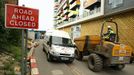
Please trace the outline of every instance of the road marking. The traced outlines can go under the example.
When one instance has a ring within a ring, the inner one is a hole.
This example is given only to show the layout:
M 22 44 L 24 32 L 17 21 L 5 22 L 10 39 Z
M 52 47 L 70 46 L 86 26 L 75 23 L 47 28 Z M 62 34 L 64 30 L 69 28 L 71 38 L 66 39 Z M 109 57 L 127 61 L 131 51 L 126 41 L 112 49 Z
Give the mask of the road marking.
M 33 63 L 36 63 L 36 59 L 31 59 L 32 64 Z
M 36 75 L 37 74 L 38 75 L 39 73 L 38 68 L 32 68 L 32 72 L 33 74 L 31 75 Z
M 66 65 L 70 67 L 73 74 L 76 75 L 84 75 L 79 69 L 71 64 L 68 64 Z
M 52 71 L 52 75 L 63 75 L 64 74 L 62 70 L 52 70 L 51 73 Z
M 31 63 L 31 75 L 39 75 L 39 71 L 37 67 L 37 63 L 35 58 L 33 56 L 30 61 Z

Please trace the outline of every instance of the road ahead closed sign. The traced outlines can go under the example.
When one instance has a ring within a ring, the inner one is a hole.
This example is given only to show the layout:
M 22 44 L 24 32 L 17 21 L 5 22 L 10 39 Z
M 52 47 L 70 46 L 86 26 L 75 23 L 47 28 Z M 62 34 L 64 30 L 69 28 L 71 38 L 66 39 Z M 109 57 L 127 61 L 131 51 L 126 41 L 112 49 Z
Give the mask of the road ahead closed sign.
M 6 7 L 5 12 L 5 27 L 8 28 L 12 28 L 27 29 L 38 29 L 38 19 L 39 11 L 36 9 L 24 7 L 15 5 L 11 5 L 7 4 L 4 6 Z

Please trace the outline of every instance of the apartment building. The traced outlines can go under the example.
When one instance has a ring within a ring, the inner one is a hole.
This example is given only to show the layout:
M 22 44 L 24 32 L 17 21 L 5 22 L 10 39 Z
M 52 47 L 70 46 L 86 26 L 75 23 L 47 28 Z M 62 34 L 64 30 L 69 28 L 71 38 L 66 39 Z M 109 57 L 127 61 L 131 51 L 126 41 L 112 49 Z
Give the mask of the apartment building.
M 80 0 L 55 0 L 55 23 L 56 27 L 60 26 L 62 24 L 68 23 L 68 21 L 73 21 L 72 17 L 73 18 L 74 18 L 78 16 L 79 14 L 78 15 L 79 11 L 78 13 L 80 5 Z
M 134 0 L 60 0 L 59 6 L 57 12 L 55 16 L 56 20 L 54 21 L 56 21 L 55 25 L 57 29 L 62 30 L 69 32 L 72 38 L 74 38 L 85 35 L 100 35 L 101 25 L 106 19 L 113 18 L 114 21 L 116 21 L 119 27 L 119 32 L 120 42 L 123 43 L 127 44 L 133 47 L 134 50 L 134 47 L 134 27 Z M 70 13 L 71 15 L 70 11 L 72 6 L 77 7 L 75 10 L 77 13 L 74 13 L 72 14 L 76 16 L 73 16 L 71 18 Z M 67 16 L 64 15 L 66 14 Z

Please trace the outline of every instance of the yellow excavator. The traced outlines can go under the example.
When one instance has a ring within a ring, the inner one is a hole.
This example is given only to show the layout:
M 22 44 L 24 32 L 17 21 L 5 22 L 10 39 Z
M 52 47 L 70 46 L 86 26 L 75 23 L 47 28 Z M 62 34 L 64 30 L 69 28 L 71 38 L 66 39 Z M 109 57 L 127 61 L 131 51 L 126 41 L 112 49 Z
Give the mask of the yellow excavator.
M 76 59 L 81 60 L 82 60 L 83 56 L 87 56 L 88 54 L 88 65 L 89 69 L 91 69 L 93 71 L 98 72 L 96 71 L 100 71 L 104 68 L 102 67 L 110 67 L 116 70 L 122 70 L 125 66 L 125 64 L 129 64 L 130 62 L 130 60 L 132 52 L 132 48 L 130 46 L 120 43 L 119 42 L 118 30 L 118 26 L 116 22 L 115 22 L 111 19 L 106 21 L 102 24 L 101 31 L 100 35 L 88 35 L 82 36 L 78 38 L 74 39 L 76 45 L 76 49 L 75 53 Z M 105 40 L 104 37 L 104 30 L 105 24 L 106 26 L 109 22 L 110 23 L 114 26 L 115 30 L 115 34 L 111 34 L 109 38 L 109 40 Z

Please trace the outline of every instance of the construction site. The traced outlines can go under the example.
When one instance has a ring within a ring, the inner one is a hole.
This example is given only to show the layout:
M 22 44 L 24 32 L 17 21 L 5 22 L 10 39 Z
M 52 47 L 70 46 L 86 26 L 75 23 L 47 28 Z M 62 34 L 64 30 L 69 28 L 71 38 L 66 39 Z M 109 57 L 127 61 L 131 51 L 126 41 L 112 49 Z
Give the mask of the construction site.
M 78 0 L 64 0 L 66 1 L 62 1 L 60 6 L 55 8 L 57 8 L 56 12 L 57 10 L 58 14 L 58 19 L 56 19 L 56 24 L 55 24 L 57 29 L 66 31 L 70 33 L 70 34 L 73 38 L 82 36 L 87 35 L 100 35 L 102 23 L 107 20 L 111 18 L 118 24 L 118 28 L 119 32 L 120 42 L 131 46 L 134 50 L 134 41 L 133 37 L 134 29 L 133 23 L 134 25 L 134 16 L 133 12 L 134 12 L 133 8 L 134 8 L 133 4 L 133 0 L 129 1 L 123 0 L 115 1 L 114 3 L 114 0 L 84 0 L 88 2 L 86 2 Z M 67 15 L 69 17 L 65 17 L 65 21 L 61 16 L 61 20 L 59 17 L 60 15 L 64 15 L 63 14 Z M 72 12 L 68 12 L 68 14 L 67 14 L 66 14 L 66 10 L 71 10 L 75 12 L 79 12 L 77 14 Z M 82 4 L 84 9 L 82 10 L 83 12 L 82 14 L 78 11 L 82 9 Z M 107 30 L 107 27 L 105 27 L 105 30 Z M 69 14 L 72 14 L 71 17 Z

